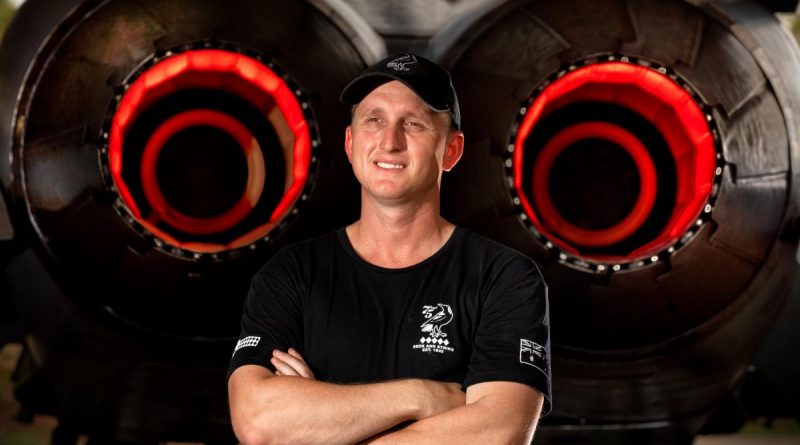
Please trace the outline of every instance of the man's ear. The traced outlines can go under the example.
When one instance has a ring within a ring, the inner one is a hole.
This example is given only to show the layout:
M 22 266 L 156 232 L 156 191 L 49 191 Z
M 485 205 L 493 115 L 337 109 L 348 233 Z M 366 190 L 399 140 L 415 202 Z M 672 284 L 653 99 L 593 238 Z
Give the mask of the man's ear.
M 351 126 L 347 126 L 346 128 L 345 137 L 345 151 L 349 161 L 352 163 L 352 141 Z
M 462 157 L 464 148 L 464 133 L 460 131 L 455 131 L 450 134 L 445 151 L 443 159 L 443 171 L 450 171 Z

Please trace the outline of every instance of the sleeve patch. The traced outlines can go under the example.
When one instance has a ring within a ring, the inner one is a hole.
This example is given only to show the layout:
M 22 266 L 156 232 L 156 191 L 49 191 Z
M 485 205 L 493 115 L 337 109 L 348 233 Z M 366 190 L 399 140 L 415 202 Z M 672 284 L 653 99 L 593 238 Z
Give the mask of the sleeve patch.
M 253 347 L 257 346 L 260 341 L 261 337 L 253 336 L 250 336 L 243 338 L 238 341 L 234 350 L 234 354 L 240 349 L 246 347 Z
M 547 375 L 548 363 L 547 351 L 546 348 L 533 341 L 525 339 L 520 339 L 520 355 L 519 359 L 520 363 L 532 366 L 537 368 Z

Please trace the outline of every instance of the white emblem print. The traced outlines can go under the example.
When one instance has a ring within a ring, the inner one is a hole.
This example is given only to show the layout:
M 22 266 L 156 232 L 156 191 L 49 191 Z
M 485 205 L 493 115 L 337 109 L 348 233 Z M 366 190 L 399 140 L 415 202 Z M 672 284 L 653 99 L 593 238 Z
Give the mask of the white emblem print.
M 234 350 L 234 354 L 240 349 L 246 347 L 253 347 L 257 346 L 260 341 L 261 337 L 255 336 L 250 336 L 243 338 L 238 341 Z
M 406 54 L 391 61 L 387 63 L 386 67 L 392 68 L 397 71 L 410 71 L 410 69 L 406 66 L 418 62 L 414 55 Z
M 541 345 L 533 341 L 525 339 L 520 339 L 520 355 L 519 359 L 520 363 L 532 366 L 547 374 L 548 363 L 547 350 Z
M 451 342 L 447 339 L 448 335 L 443 331 L 443 327 L 451 323 L 454 317 L 453 309 L 448 305 L 440 303 L 436 305 L 427 305 L 423 306 L 422 314 L 425 320 L 420 326 L 422 332 L 430 334 L 420 338 L 420 342 L 412 347 L 415 349 L 419 349 L 423 352 L 437 352 L 435 353 L 453 352 L 454 348 L 450 346 Z
M 449 305 L 439 304 L 436 306 L 424 306 L 423 311 L 426 321 L 421 324 L 422 332 L 430 332 L 433 338 L 447 337 L 446 333 L 442 332 L 442 327 L 450 323 L 453 318 L 453 313 L 451 308 Z

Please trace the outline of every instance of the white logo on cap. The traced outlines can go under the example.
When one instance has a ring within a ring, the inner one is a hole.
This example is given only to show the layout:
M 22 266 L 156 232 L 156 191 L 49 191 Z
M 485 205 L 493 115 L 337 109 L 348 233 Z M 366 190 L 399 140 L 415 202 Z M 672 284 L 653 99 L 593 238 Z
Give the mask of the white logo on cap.
M 397 71 L 410 71 L 410 69 L 406 66 L 418 62 L 414 55 L 406 54 L 391 61 L 387 63 L 386 67 L 392 68 Z

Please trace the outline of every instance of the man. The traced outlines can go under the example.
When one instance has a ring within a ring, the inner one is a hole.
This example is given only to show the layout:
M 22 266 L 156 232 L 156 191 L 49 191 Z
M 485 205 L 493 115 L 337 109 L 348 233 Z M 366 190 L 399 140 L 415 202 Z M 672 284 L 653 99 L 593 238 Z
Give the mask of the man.
M 362 189 L 360 220 L 335 233 L 287 247 L 275 255 L 253 279 L 244 309 L 241 337 L 230 363 L 229 388 L 232 422 L 238 438 L 245 444 L 287 443 L 452 443 L 457 444 L 530 443 L 538 417 L 550 406 L 549 332 L 545 284 L 533 262 L 524 255 L 451 224 L 439 215 L 441 174 L 453 168 L 462 155 L 464 142 L 457 99 L 447 71 L 417 54 L 392 56 L 366 70 L 342 91 L 342 102 L 353 105 L 352 123 L 345 132 L 345 150 Z

